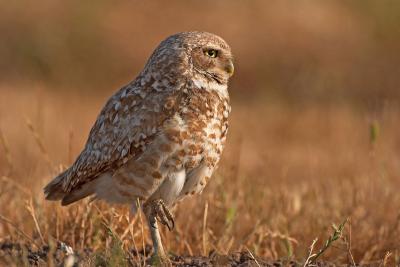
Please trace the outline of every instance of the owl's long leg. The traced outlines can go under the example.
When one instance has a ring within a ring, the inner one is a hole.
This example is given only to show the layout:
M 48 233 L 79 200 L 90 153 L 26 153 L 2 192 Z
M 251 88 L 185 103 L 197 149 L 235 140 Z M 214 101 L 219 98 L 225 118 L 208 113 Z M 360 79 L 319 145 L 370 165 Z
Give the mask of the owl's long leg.
M 165 205 L 163 201 L 159 199 L 160 200 L 153 200 L 148 202 L 144 204 L 143 209 L 148 221 L 152 240 L 154 249 L 154 253 L 157 261 L 164 261 L 168 260 L 168 258 L 163 247 L 160 234 L 158 228 L 157 219 L 163 224 L 167 226 L 170 230 L 173 229 L 174 225 L 173 219 L 171 214 Z

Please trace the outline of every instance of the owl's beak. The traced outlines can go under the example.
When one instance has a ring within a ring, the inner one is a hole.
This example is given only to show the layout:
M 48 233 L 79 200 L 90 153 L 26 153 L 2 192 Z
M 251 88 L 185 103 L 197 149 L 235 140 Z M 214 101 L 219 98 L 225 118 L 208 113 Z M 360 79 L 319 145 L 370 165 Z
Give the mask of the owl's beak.
M 226 72 L 228 73 L 230 77 L 234 74 L 234 66 L 232 60 L 229 60 L 225 68 Z

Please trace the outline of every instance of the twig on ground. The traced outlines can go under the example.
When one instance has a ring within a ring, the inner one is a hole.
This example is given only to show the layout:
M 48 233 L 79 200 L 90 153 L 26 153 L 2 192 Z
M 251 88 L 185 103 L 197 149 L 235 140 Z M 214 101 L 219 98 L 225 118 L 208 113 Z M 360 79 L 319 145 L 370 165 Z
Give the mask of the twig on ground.
M 313 256 L 317 254 L 313 254 L 314 247 L 316 243 L 318 240 L 319 239 L 315 238 L 310 246 L 309 251 L 308 257 L 307 258 L 305 262 L 304 263 L 303 267 L 305 267 L 310 266 L 311 262 Z
M 246 247 L 247 252 L 249 253 L 252 259 L 253 260 L 254 260 L 258 267 L 261 267 L 257 260 L 248 248 Z

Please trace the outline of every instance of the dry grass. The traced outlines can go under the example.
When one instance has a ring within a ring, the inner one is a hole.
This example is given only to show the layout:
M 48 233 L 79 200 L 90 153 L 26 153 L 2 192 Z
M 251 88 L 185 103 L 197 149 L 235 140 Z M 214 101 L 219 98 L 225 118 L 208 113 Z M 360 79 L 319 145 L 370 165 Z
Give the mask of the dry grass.
M 67 208 L 43 200 L 42 187 L 53 177 L 72 162 L 83 146 L 95 117 L 112 90 L 131 79 L 141 69 L 150 53 L 162 38 L 176 32 L 188 30 L 204 30 L 217 33 L 227 40 L 234 50 L 237 71 L 230 87 L 233 103 L 229 140 L 219 169 L 202 195 L 186 201 L 176 209 L 176 229 L 171 233 L 163 229 L 164 241 L 172 253 L 192 255 L 207 255 L 214 250 L 221 254 L 245 250 L 262 265 L 261 259 L 296 259 L 302 264 L 314 261 L 313 255 L 338 263 L 371 263 L 383 266 L 400 265 L 400 178 L 400 135 L 398 123 L 400 114 L 399 42 L 400 2 L 396 0 L 380 1 L 369 0 L 355 1 L 261 1 L 187 1 L 183 0 L 157 1 L 99 1 L 88 4 L 84 1 L 0 1 L 0 190 L 0 239 L 29 243 L 35 250 L 47 243 L 53 248 L 59 239 L 79 251 L 89 248 L 94 250 L 92 264 L 123 264 L 124 258 L 129 257 L 144 265 L 143 260 L 127 248 L 139 251 L 150 241 L 142 217 L 129 218 L 127 207 L 111 207 L 103 203 L 88 203 L 84 201 Z M 338 224 L 347 219 L 349 219 L 334 243 L 330 242 L 332 223 Z M 26 257 L 18 263 L 26 264 Z M 50 267 L 55 263 L 49 258 Z
M 378 113 L 371 114 L 365 110 L 352 108 L 348 105 L 291 105 L 263 99 L 253 102 L 239 102 L 234 100 L 229 139 L 221 165 L 203 194 L 183 202 L 176 210 L 176 228 L 172 233 L 163 228 L 165 244 L 171 252 L 178 254 L 208 255 L 212 250 L 222 254 L 237 251 L 251 251 L 251 255 L 268 259 L 293 258 L 304 262 L 309 254 L 309 247 L 317 236 L 320 241 L 315 244 L 315 252 L 324 246 L 323 241 L 329 238 L 331 224 L 350 218 L 336 243 L 323 253 L 322 258 L 339 263 L 373 263 L 390 266 L 399 261 L 400 219 L 399 172 L 400 135 L 398 129 L 399 107 L 387 105 Z M 32 243 L 38 246 L 60 240 L 77 250 L 92 249 L 101 255 L 96 259 L 120 264 L 120 256 L 129 253 L 128 248 L 139 250 L 150 241 L 141 217 L 129 218 L 128 207 L 113 207 L 100 202 L 89 204 L 85 201 L 65 208 L 56 203 L 44 201 L 42 190 L 44 185 L 76 156 L 82 147 L 92 123 L 107 95 L 86 96 L 73 93 L 52 93 L 44 89 L 12 91 L 2 87 L 0 102 L 0 127 L 1 131 L 0 164 L 0 239 Z

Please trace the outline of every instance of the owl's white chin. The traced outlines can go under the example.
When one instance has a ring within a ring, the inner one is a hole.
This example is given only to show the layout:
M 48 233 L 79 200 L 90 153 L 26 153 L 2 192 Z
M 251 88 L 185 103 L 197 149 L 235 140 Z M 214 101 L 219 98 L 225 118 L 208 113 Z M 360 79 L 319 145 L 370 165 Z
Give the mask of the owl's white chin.
M 194 79 L 192 80 L 195 87 L 201 89 L 203 89 L 211 91 L 215 91 L 222 97 L 228 97 L 227 83 L 222 83 L 224 84 L 214 81 L 216 80 L 210 79 L 198 78 L 200 79 Z

